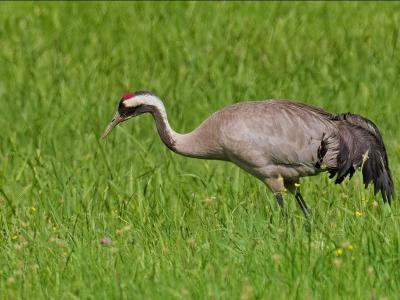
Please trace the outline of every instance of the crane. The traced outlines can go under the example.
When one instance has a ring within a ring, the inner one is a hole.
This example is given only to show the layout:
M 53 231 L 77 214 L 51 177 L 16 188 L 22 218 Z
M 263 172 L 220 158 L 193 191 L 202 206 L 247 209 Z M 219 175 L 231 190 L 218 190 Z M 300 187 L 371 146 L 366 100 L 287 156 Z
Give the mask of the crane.
M 190 133 L 182 134 L 175 132 L 170 126 L 164 104 L 157 96 L 148 91 L 129 92 L 120 99 L 117 111 L 103 134 L 103 139 L 120 123 L 142 114 L 149 113 L 153 116 L 159 135 L 163 142 L 170 150 L 187 157 L 228 161 L 233 163 L 262 181 L 273 193 L 281 209 L 285 207 L 282 192 L 286 190 L 293 194 L 305 216 L 309 217 L 311 212 L 301 194 L 299 187 L 299 178 L 328 172 L 330 178 L 335 178 L 335 183 L 340 184 L 348 175 L 350 179 L 357 169 L 361 169 L 365 188 L 373 181 L 375 194 L 381 193 L 384 203 L 390 203 L 394 192 L 394 188 L 387 155 L 381 134 L 373 122 L 361 116 L 352 113 L 332 114 L 316 107 L 288 100 L 272 100 L 240 102 L 226 107 L 214 113 Z

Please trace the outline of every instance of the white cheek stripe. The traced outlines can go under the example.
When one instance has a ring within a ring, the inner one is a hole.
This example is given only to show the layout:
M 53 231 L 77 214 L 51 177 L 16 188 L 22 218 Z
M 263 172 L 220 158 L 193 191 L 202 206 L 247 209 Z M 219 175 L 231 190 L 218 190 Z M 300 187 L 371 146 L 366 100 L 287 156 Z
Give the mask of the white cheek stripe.
M 138 96 L 134 97 L 128 99 L 124 101 L 123 102 L 125 107 L 134 107 L 139 105 L 143 103 L 139 103 L 138 101 L 140 97 Z
M 135 107 L 143 104 L 155 106 L 159 108 L 160 110 L 164 110 L 164 107 L 161 101 L 156 96 L 150 95 L 138 95 L 124 101 L 123 104 L 124 102 L 125 107 Z

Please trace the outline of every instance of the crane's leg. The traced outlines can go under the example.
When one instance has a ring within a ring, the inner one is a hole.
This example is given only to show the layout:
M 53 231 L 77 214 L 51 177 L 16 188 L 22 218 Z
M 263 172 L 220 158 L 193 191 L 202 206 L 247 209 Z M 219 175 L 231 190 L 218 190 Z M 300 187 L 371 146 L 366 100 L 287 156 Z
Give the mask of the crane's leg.
M 309 218 L 311 215 L 310 209 L 309 209 L 302 196 L 299 189 L 296 185 L 300 183 L 297 181 L 289 181 L 285 180 L 284 183 L 284 185 L 295 197 L 306 218 Z
M 268 178 L 263 181 L 274 194 L 278 204 L 282 210 L 282 214 L 286 215 L 286 211 L 283 198 L 281 192 L 285 190 L 284 182 L 282 177 L 278 177 L 274 178 Z
M 310 210 L 306 204 L 302 196 L 298 190 L 295 194 L 295 197 L 303 212 L 306 218 L 309 218 L 311 214 Z
M 278 204 L 282 210 L 283 208 L 284 210 L 284 201 L 281 193 L 277 192 L 279 193 L 274 193 L 276 199 Z

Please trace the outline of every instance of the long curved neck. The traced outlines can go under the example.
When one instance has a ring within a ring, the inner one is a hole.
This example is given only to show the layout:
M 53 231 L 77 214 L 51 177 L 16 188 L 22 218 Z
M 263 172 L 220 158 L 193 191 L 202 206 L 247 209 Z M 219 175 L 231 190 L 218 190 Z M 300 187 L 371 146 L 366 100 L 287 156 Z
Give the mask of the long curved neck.
M 171 150 L 182 155 L 197 158 L 205 158 L 218 159 L 215 154 L 215 148 L 206 133 L 199 128 L 187 134 L 179 134 L 172 129 L 169 123 L 165 108 L 161 101 L 156 105 L 151 105 L 146 109 L 154 118 L 159 135 L 164 144 Z
M 148 111 L 153 117 L 155 121 L 157 129 L 161 139 L 166 146 L 171 150 L 175 152 L 180 152 L 176 147 L 177 143 L 177 139 L 180 135 L 175 132 L 171 127 L 168 120 L 166 112 L 164 107 L 154 106 L 149 106 Z

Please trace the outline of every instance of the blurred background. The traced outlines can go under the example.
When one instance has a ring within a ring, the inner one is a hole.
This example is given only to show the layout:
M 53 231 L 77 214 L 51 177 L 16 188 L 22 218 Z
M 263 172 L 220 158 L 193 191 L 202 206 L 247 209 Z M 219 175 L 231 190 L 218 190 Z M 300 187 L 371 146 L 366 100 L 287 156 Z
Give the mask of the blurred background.
M 164 101 L 171 124 L 177 132 L 189 132 L 210 114 L 226 105 L 241 101 L 277 98 L 298 100 L 334 112 L 354 112 L 372 120 L 379 126 L 387 146 L 395 183 L 399 174 L 400 146 L 398 131 L 400 52 L 400 3 L 349 3 L 290 2 L 212 3 L 208 2 L 0 3 L 0 236 L 0 296 L 7 298 L 23 297 L 104 298 L 159 297 L 182 298 L 328 298 L 340 291 L 354 297 L 391 297 L 399 289 L 398 280 L 386 280 L 399 277 L 399 251 L 398 196 L 394 201 L 395 211 L 389 218 L 371 189 L 363 190 L 360 176 L 339 187 L 323 176 L 304 180 L 304 196 L 317 215 L 315 229 L 309 236 L 303 230 L 303 220 L 293 200 L 290 204 L 292 217 L 291 226 L 281 219 L 273 198 L 261 183 L 230 164 L 184 158 L 172 153 L 161 143 L 151 116 L 144 116 L 120 125 L 105 141 L 98 139 L 114 112 L 120 97 L 128 91 L 150 90 Z M 344 258 L 335 251 L 349 246 L 355 247 L 352 256 Z M 355 211 L 363 215 L 363 219 L 354 218 Z M 100 243 L 106 237 L 111 243 Z

